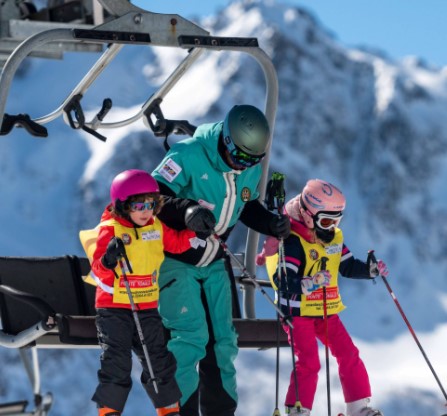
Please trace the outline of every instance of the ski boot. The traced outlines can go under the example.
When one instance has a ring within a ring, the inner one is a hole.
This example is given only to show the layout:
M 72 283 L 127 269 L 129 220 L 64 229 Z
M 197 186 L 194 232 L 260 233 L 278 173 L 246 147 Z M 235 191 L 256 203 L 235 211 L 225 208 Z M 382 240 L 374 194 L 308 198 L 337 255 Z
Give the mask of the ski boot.
M 292 407 L 286 406 L 285 411 L 286 415 L 293 416 L 309 416 L 311 415 L 310 410 L 311 409 Z
M 376 409 L 372 408 L 368 405 L 370 401 L 369 397 L 364 399 L 361 399 L 351 403 L 347 403 L 347 409 L 346 416 L 384 416 L 382 412 Z
M 120 416 L 121 414 L 122 413 L 118 411 L 107 407 L 102 407 L 98 408 L 98 416 Z
M 172 404 L 171 405 L 156 409 L 157 416 L 180 416 L 180 413 L 179 402 Z

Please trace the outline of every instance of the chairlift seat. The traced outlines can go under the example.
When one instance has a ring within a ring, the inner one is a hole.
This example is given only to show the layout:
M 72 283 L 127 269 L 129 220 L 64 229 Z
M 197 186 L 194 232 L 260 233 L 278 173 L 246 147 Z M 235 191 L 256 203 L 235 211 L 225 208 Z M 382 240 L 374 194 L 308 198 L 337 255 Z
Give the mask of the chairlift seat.
M 56 324 L 54 329 L 47 332 L 35 340 L 35 345 L 39 347 L 65 347 L 69 348 L 84 347 L 97 347 L 98 343 L 96 334 L 94 301 L 95 295 L 95 287 L 84 282 L 83 277 L 89 274 L 90 268 L 88 259 L 75 256 L 64 256 L 62 257 L 0 257 L 0 284 L 28 293 L 46 302 L 56 313 Z M 279 334 L 279 342 L 282 347 L 288 344 L 285 333 L 279 328 L 275 319 L 248 319 L 234 318 L 234 324 L 239 336 L 238 344 L 242 348 L 271 348 L 277 345 Z M 0 292 L 0 310 L 2 329 L 0 333 L 0 345 L 14 348 L 14 344 L 2 342 L 2 334 L 15 335 L 19 336 L 42 319 L 39 313 L 31 306 Z

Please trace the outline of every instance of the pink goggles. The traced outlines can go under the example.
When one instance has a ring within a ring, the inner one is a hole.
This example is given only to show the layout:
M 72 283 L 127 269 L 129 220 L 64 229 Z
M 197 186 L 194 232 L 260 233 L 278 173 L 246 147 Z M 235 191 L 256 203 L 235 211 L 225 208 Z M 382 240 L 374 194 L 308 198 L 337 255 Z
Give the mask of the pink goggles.
M 152 210 L 154 209 L 156 205 L 156 201 L 151 201 L 149 202 L 132 202 L 130 203 L 130 207 L 131 211 L 135 212 L 136 211 Z

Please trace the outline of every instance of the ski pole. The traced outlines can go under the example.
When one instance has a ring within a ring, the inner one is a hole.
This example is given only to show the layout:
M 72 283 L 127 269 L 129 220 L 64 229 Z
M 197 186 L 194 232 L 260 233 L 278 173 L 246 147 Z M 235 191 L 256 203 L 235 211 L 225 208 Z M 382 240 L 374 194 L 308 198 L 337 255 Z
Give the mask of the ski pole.
M 144 354 L 147 364 L 151 380 L 153 384 L 155 392 L 158 394 L 158 388 L 156 380 L 151 363 L 149 354 L 144 337 L 140 321 L 137 310 L 130 287 L 126 272 L 126 269 L 123 262 L 123 257 L 127 267 L 127 270 L 131 273 L 133 272 L 129 261 L 126 253 L 124 249 L 124 254 L 118 259 L 126 289 L 127 294 L 130 302 L 133 316 Z M 118 237 L 116 241 L 120 240 L 124 247 L 124 245 Z
M 440 381 L 423 348 L 417 337 L 415 332 L 412 327 L 405 314 L 386 277 L 380 274 L 383 281 L 395 304 L 408 328 L 425 360 L 429 367 L 438 385 L 441 390 L 444 397 L 447 402 L 447 394 Z M 368 256 L 367 263 L 370 264 L 370 262 L 377 265 L 377 261 L 373 250 L 368 251 Z
M 281 416 L 281 414 L 279 408 L 279 375 L 280 353 L 280 321 L 279 314 L 275 314 L 277 315 L 276 338 L 277 343 L 276 348 L 276 358 L 275 381 L 275 408 L 273 414 L 273 416 Z
M 225 252 L 234 262 L 239 268 L 243 276 L 249 278 L 253 284 L 271 304 L 276 311 L 282 317 L 289 327 L 293 328 L 293 325 L 289 318 L 287 318 L 283 312 L 278 308 L 272 299 L 268 294 L 257 281 L 255 277 L 247 271 L 246 267 L 242 264 L 239 260 L 229 249 L 226 243 L 214 232 L 214 237 L 219 243 Z
M 323 286 L 323 309 L 325 329 L 325 352 L 326 374 L 327 397 L 328 409 L 328 416 L 331 416 L 331 404 L 330 381 L 329 361 L 328 340 L 328 326 L 327 303 L 327 295 L 326 286 Z M 321 257 L 321 269 L 322 271 L 326 270 L 326 263 L 329 259 L 326 257 Z
M 265 203 L 269 211 L 273 211 L 276 207 L 279 213 L 282 208 L 285 198 L 283 183 L 285 176 L 276 172 L 272 174 L 272 179 L 268 182 L 267 187 Z M 281 414 L 279 408 L 279 376 L 280 354 L 280 343 L 279 339 L 280 333 L 280 316 L 277 312 L 276 329 L 276 363 L 275 394 L 275 408 L 272 416 L 280 416 Z M 275 198 L 277 202 L 275 205 Z M 280 262 L 279 258 L 278 265 Z
M 268 184 L 267 201 L 267 208 L 271 211 L 276 208 L 279 217 L 282 214 L 285 201 L 285 192 L 284 185 L 285 175 L 277 172 L 274 172 L 271 179 Z M 286 307 L 290 312 L 290 294 L 287 277 L 287 271 L 285 259 L 284 238 L 279 238 L 278 255 L 278 279 L 283 287 L 285 284 L 285 288 L 286 300 Z M 302 406 L 299 398 L 298 383 L 295 358 L 295 350 L 293 328 L 290 328 L 292 370 L 294 379 L 295 395 L 295 400 L 294 407 L 299 411 Z
M 282 286 L 285 281 L 286 304 L 287 308 L 290 312 L 290 293 L 288 284 L 286 268 L 285 263 L 285 259 L 284 244 L 283 239 L 280 239 L 279 247 L 278 252 L 278 278 Z M 294 329 L 292 326 L 289 331 L 290 333 L 290 340 L 292 364 L 292 368 L 294 380 L 295 388 L 295 399 L 294 408 L 300 410 L 302 406 L 299 398 L 298 383 L 298 379 L 297 375 L 295 357 L 294 333 Z

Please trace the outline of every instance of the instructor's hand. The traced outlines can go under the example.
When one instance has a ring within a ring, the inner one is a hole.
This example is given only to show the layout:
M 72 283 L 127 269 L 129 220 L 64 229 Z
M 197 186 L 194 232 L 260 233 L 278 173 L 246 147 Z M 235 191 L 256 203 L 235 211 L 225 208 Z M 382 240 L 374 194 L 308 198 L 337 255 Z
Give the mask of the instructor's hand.
M 281 238 L 285 239 L 286 238 L 290 235 L 291 227 L 290 221 L 288 215 L 280 215 L 274 216 L 270 222 L 269 227 L 271 232 L 274 237 Z
M 193 231 L 201 235 L 201 237 L 205 238 L 212 234 L 214 230 L 216 224 L 216 220 L 213 214 L 210 210 L 199 205 L 198 205 L 187 208 L 185 215 L 185 223 L 188 228 Z

